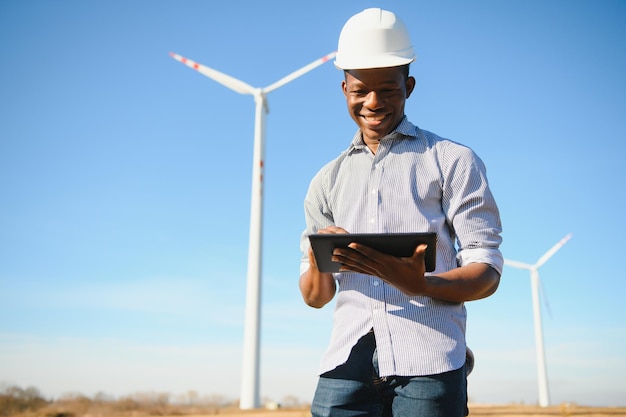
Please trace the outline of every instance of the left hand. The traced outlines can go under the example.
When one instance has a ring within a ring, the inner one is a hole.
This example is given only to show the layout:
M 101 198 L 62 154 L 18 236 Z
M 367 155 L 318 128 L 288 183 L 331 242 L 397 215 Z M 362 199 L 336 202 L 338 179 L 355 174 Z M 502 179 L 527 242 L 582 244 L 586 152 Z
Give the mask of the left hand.
M 336 248 L 333 252 L 333 260 L 342 264 L 340 271 L 345 272 L 356 272 L 376 276 L 397 288 L 408 296 L 422 295 L 443 301 L 456 303 L 480 299 L 487 297 L 494 293 L 498 287 L 500 279 L 500 274 L 488 264 L 480 263 L 472 263 L 435 275 L 425 275 L 425 265 L 424 261 L 427 245 L 422 244 L 417 247 L 411 257 L 400 258 L 388 255 L 361 244 L 351 243 L 348 248 Z
M 419 244 L 411 257 L 395 257 L 358 243 L 352 243 L 346 248 L 336 248 L 333 252 L 332 260 L 342 264 L 340 272 L 356 272 L 376 276 L 388 283 L 395 286 L 409 295 L 416 295 L 421 294 L 426 290 L 425 273 L 425 256 L 427 244 Z

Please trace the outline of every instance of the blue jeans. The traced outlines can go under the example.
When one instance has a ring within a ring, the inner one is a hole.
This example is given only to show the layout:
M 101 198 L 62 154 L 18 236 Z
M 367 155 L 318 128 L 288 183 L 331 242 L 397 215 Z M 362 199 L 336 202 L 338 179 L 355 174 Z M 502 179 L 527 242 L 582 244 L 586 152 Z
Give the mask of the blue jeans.
M 378 373 L 378 362 L 374 336 L 371 332 L 361 338 L 352 351 L 346 363 L 320 376 L 310 411 L 313 417 L 344 417 L 361 416 L 400 417 L 464 417 L 468 415 L 467 402 L 467 383 L 465 366 L 457 370 L 436 375 L 417 377 L 393 377 L 379 378 Z

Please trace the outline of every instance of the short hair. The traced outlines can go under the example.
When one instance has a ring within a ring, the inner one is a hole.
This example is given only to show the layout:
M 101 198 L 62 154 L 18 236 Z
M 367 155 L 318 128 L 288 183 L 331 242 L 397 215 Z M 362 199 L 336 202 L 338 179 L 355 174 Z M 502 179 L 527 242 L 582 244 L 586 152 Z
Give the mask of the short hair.
M 405 80 L 409 78 L 410 74 L 410 64 L 404 64 L 406 65 L 399 66 L 399 67 L 403 74 L 405 78 Z M 350 70 L 351 69 L 344 69 L 344 77 L 345 79 L 346 75 Z

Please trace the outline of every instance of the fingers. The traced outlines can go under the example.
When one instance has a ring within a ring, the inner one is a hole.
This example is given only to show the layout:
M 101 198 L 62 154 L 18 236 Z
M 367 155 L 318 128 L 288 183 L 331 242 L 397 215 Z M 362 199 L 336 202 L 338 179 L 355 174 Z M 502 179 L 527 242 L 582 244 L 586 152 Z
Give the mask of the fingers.
M 316 232 L 319 234 L 348 234 L 349 232 L 344 229 L 340 227 L 334 226 L 330 226 L 323 229 L 320 229 Z
M 412 256 L 404 258 L 399 258 L 386 254 L 364 245 L 356 243 L 352 243 L 346 248 L 336 248 L 333 252 L 333 261 L 342 264 L 341 271 L 347 271 L 363 273 L 377 276 L 384 279 L 385 276 L 401 275 L 407 269 L 424 273 L 424 262 L 427 248 L 427 244 L 421 244 L 416 247 Z
M 352 243 L 346 248 L 336 248 L 333 252 L 333 261 L 343 264 L 339 271 L 346 271 L 357 272 L 372 275 L 379 275 L 379 271 L 381 264 L 384 264 L 384 259 L 380 258 L 386 258 L 390 256 L 369 247 L 356 243 Z

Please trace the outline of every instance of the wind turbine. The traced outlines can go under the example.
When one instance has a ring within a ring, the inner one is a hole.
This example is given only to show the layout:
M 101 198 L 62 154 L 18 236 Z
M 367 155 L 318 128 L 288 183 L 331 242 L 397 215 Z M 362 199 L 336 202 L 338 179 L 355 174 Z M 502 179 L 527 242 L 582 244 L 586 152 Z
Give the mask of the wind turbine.
M 251 201 L 247 281 L 242 370 L 242 379 L 240 405 L 240 409 L 251 409 L 260 407 L 259 392 L 260 307 L 261 257 L 263 202 L 263 167 L 265 143 L 265 118 L 268 108 L 266 95 L 330 60 L 336 55 L 334 51 L 293 72 L 274 83 L 264 88 L 255 88 L 242 81 L 174 53 L 170 53 L 171 57 L 228 88 L 242 94 L 249 94 L 253 96 L 256 103 L 253 157 Z
M 539 404 L 542 408 L 550 405 L 549 389 L 548 384 L 543 335 L 539 294 L 539 288 L 540 282 L 538 269 L 562 247 L 572 236 L 572 234 L 568 234 L 549 250 L 533 265 L 511 260 L 504 259 L 504 264 L 519 269 L 525 269 L 530 271 L 531 285 L 533 308 L 535 338 L 537 363 L 538 379 Z

